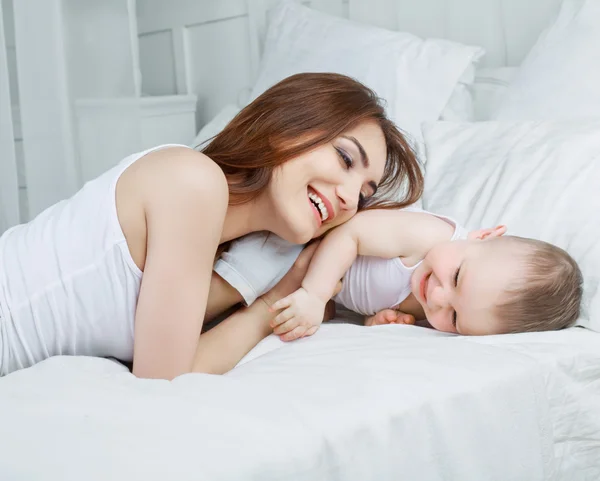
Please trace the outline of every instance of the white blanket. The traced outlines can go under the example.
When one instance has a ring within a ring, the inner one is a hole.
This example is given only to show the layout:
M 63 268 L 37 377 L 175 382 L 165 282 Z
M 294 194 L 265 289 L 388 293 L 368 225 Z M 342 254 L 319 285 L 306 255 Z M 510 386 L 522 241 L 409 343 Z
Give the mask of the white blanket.
M 182 376 L 172 382 L 136 379 L 123 366 L 106 359 L 58 357 L 0 379 L 0 480 L 211 480 L 304 480 L 419 480 L 499 481 L 600 480 L 600 335 L 577 328 L 563 332 L 472 338 L 458 337 L 411 326 L 363 327 L 337 324 L 324 326 L 314 337 L 283 345 L 275 336 L 265 339 L 238 367 L 225 376 L 194 374 Z

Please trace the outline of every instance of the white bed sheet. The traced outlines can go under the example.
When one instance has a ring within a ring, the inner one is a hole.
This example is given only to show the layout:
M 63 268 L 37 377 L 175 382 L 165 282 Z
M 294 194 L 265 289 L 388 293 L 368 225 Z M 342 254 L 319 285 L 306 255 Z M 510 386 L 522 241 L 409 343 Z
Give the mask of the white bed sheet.
M 577 328 L 565 332 L 465 338 L 410 326 L 363 327 L 339 324 L 324 326 L 314 337 L 283 345 L 275 336 L 265 339 L 238 367 L 225 376 L 189 374 L 170 382 L 136 379 L 120 364 L 103 359 L 58 357 L 0 379 L 0 479 L 5 480 L 255 480 L 334 480 L 379 481 L 400 479 L 421 481 L 600 480 L 600 335 Z

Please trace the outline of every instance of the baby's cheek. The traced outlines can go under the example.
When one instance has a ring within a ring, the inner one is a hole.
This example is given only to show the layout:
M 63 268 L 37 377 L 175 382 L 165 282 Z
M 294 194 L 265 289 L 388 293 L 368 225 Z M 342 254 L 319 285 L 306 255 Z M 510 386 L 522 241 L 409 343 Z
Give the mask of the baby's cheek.
M 430 324 L 434 329 L 445 332 L 455 332 L 453 328 L 452 324 L 446 317 L 443 313 L 436 313 L 436 314 L 428 316 L 428 320 Z

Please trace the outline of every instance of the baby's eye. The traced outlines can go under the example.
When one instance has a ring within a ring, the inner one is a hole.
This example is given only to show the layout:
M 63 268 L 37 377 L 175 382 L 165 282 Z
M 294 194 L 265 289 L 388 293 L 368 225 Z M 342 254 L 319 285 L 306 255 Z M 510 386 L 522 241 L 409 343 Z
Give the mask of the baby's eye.
M 460 270 L 460 266 L 456 271 L 454 277 L 454 286 L 457 287 Z
M 453 316 L 452 323 L 454 327 L 455 328 L 456 328 L 457 322 L 457 315 L 456 311 L 453 311 Z

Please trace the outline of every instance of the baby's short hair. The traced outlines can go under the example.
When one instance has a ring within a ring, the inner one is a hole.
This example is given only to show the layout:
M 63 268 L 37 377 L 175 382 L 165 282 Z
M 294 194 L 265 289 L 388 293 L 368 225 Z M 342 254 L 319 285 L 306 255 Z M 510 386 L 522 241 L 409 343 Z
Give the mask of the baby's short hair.
M 496 314 L 502 321 L 507 333 L 559 330 L 572 326 L 579 318 L 583 289 L 583 278 L 580 268 L 572 257 L 564 250 L 549 243 L 538 240 L 513 236 L 503 236 L 500 240 L 517 243 L 523 256 L 524 268 L 522 277 L 506 292 L 503 301 L 496 306 Z

